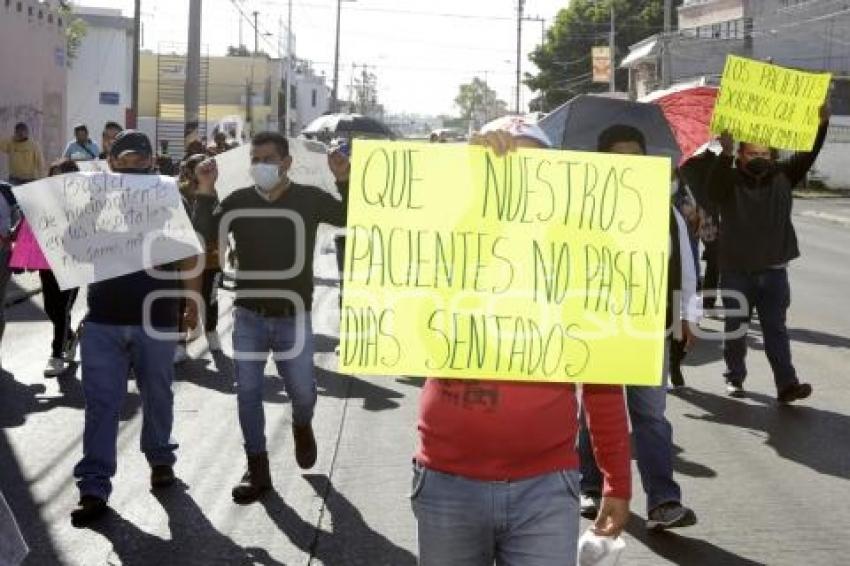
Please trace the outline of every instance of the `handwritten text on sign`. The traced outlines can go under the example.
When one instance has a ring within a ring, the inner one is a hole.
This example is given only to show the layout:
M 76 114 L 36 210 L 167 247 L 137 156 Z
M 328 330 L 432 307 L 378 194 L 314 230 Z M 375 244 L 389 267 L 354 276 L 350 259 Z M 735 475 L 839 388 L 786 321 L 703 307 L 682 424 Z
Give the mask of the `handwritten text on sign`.
M 110 173 L 75 173 L 45 179 L 15 188 L 14 192 L 62 289 L 81 286 L 179 260 L 200 253 L 201 247 L 184 208 L 174 179 L 155 175 L 129 175 Z
M 341 326 L 341 369 L 353 373 L 547 381 L 659 384 L 661 375 L 669 238 L 669 159 L 527 149 L 499 158 L 479 147 L 359 141 L 354 145 Z
M 808 151 L 813 148 L 820 120 L 819 112 L 826 99 L 831 77 L 828 73 L 807 73 L 730 55 L 727 59 L 710 130 L 718 134 L 727 130 L 738 140 L 780 149 Z

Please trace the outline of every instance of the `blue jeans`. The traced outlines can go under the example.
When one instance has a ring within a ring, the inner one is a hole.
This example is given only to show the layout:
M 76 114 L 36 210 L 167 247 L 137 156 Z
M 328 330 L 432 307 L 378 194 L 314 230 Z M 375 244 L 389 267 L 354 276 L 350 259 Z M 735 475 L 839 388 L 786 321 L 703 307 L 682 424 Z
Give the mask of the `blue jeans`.
M 796 371 L 792 363 L 789 337 L 786 325 L 786 315 L 791 302 L 791 294 L 787 271 L 783 268 L 752 273 L 734 272 L 722 272 L 721 283 L 723 290 L 737 291 L 746 297 L 748 304 L 743 305 L 744 315 L 735 317 L 727 316 L 725 320 L 725 333 L 729 333 L 738 331 L 750 322 L 753 308 L 757 310 L 762 329 L 765 351 L 773 372 L 775 382 L 778 392 L 798 382 Z M 745 361 L 747 348 L 746 341 L 746 332 L 742 337 L 724 340 L 724 356 L 727 366 L 726 381 L 742 384 L 747 374 Z M 738 308 L 742 306 L 735 299 L 724 294 L 723 301 L 726 308 Z
M 420 566 L 491 566 L 495 563 L 500 566 L 575 566 L 579 525 L 578 494 L 579 473 L 574 470 L 564 470 L 516 481 L 482 481 L 443 473 L 414 464 L 413 484 L 411 496 L 412 506 L 417 522 Z
M 238 414 L 247 454 L 266 452 L 265 422 L 263 403 L 264 368 L 270 351 L 273 355 L 278 374 L 284 381 L 286 391 L 291 400 L 293 424 L 301 426 L 311 423 L 317 399 L 317 390 L 313 369 L 314 344 L 310 313 L 306 312 L 293 317 L 265 317 L 242 307 L 236 307 L 234 315 L 234 326 L 233 339 L 238 410 Z M 303 336 L 303 347 L 292 357 L 283 355 L 294 349 L 299 339 L 299 333 Z
M 86 322 L 81 341 L 82 385 L 85 402 L 85 423 L 83 441 L 83 457 L 73 470 L 81 494 L 108 499 L 112 488 L 110 479 L 116 472 L 116 447 L 120 414 L 126 392 L 129 370 L 133 367 L 142 403 L 143 419 L 141 438 L 141 448 L 150 465 L 173 465 L 176 460 L 174 452 L 178 446 L 171 439 L 173 420 L 173 394 L 171 389 L 174 375 L 173 362 L 176 339 L 161 340 L 149 337 L 142 326 L 110 325 Z M 159 330 L 175 333 L 177 328 Z
M 681 489 L 673 478 L 672 428 L 665 415 L 667 390 L 665 384 L 657 387 L 626 386 L 627 405 L 632 429 L 632 435 L 642 486 L 647 497 L 647 513 L 666 502 L 681 502 Z M 603 479 L 593 454 L 591 440 L 584 415 L 583 409 L 580 420 L 579 449 L 581 464 L 581 491 L 586 494 L 593 493 L 598 494 L 602 493 Z

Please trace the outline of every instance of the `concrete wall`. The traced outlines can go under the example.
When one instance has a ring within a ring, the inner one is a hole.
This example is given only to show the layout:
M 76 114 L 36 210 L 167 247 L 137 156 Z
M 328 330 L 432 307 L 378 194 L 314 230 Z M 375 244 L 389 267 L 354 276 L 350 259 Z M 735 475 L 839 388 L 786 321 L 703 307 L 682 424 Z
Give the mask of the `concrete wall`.
M 827 140 L 813 168 L 811 177 L 823 181 L 829 188 L 850 188 L 850 167 L 848 167 L 848 156 L 850 156 L 850 116 L 835 116 L 831 121 Z
M 32 138 L 40 143 L 48 162 L 60 156 L 66 141 L 64 132 L 66 91 L 65 86 L 66 60 L 64 24 L 56 14 L 34 0 L 17 0 L 9 3 L 0 2 L 0 100 L 0 136 L 7 137 L 12 135 L 14 124 L 22 121 L 29 125 Z M 8 174 L 5 154 L 0 154 L 0 178 L 6 178 Z M 22 10 L 16 10 L 19 3 Z
M 106 121 L 114 121 L 125 126 L 127 108 L 131 106 L 132 50 L 132 19 L 121 17 L 121 10 L 106 10 L 80 9 L 75 13 L 87 23 L 87 32 L 76 57 L 68 70 L 66 135 L 70 139 L 74 125 L 82 123 L 87 125 L 92 138 L 100 144 L 100 134 Z

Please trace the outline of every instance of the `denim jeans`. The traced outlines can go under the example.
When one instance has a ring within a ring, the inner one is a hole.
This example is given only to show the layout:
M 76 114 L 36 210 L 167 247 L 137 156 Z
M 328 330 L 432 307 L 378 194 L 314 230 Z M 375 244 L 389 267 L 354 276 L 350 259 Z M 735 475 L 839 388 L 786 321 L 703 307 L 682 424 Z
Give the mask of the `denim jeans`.
M 443 473 L 414 464 L 413 485 L 411 495 L 412 506 L 417 522 L 420 566 L 517 566 L 572 566 L 576 564 L 577 543 L 579 526 L 578 489 L 579 473 L 574 470 L 564 470 L 516 481 L 482 481 Z
M 747 305 L 740 305 L 738 301 L 724 294 L 723 301 L 726 308 L 736 309 L 743 306 L 744 315 L 735 317 L 727 316 L 725 322 L 725 333 L 738 332 L 743 326 L 749 324 L 754 307 L 757 311 L 762 329 L 765 351 L 773 372 L 774 379 L 778 392 L 798 382 L 796 372 L 791 360 L 790 340 L 786 325 L 786 315 L 791 302 L 791 295 L 787 269 L 781 268 L 752 273 L 734 272 L 723 272 L 721 278 L 723 290 L 736 291 L 746 297 Z M 724 356 L 727 367 L 726 381 L 742 384 L 747 374 L 745 361 L 747 348 L 745 332 L 740 338 L 726 339 L 724 343 Z
M 644 386 L 625 386 L 627 405 L 632 431 L 632 439 L 643 489 L 647 497 L 647 513 L 660 505 L 670 502 L 681 502 L 681 489 L 673 478 L 673 456 L 672 427 L 665 415 L 667 390 L 666 367 L 664 371 L 665 378 L 661 386 L 648 387 Z M 591 440 L 583 409 L 580 416 L 579 449 L 581 465 L 581 493 L 602 493 L 603 478 L 594 457 Z M 664 359 L 668 359 L 669 342 L 665 348 Z
M 314 345 L 310 313 L 306 312 L 293 317 L 266 317 L 242 307 L 236 307 L 234 314 L 234 328 L 233 337 L 238 413 L 247 453 L 254 454 L 266 451 L 265 422 L 263 405 L 264 371 L 268 354 L 272 352 L 279 376 L 284 380 L 285 389 L 292 402 L 292 420 L 295 425 L 306 425 L 311 422 L 317 399 L 317 390 L 313 368 Z M 298 352 L 291 352 L 300 340 L 303 345 Z
M 116 471 L 116 447 L 120 414 L 126 393 L 129 370 L 133 367 L 142 403 L 143 419 L 141 438 L 141 448 L 150 465 L 173 465 L 176 460 L 174 452 L 178 445 L 171 440 L 173 420 L 173 394 L 171 389 L 174 375 L 173 362 L 176 339 L 158 339 L 148 336 L 143 326 L 123 326 L 86 322 L 81 341 L 82 385 L 85 402 L 85 421 L 83 441 L 83 457 L 73 470 L 80 493 L 107 499 L 111 492 L 111 479 Z M 176 328 L 159 330 L 174 333 Z

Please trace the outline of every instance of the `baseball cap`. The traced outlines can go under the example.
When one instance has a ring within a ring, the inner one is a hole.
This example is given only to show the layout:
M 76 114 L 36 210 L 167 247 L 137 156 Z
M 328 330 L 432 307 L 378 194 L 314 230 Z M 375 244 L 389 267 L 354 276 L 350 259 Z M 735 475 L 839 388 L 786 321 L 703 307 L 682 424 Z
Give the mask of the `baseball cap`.
M 504 116 L 488 123 L 481 128 L 480 133 L 484 134 L 495 131 L 504 131 L 510 134 L 514 137 L 531 139 L 539 143 L 548 148 L 551 148 L 553 144 L 541 127 L 534 121 L 522 116 Z
M 137 153 L 149 156 L 153 156 L 153 150 L 149 138 L 143 132 L 136 130 L 124 130 L 116 136 L 110 150 L 110 156 L 114 158 L 118 158 L 127 153 Z

